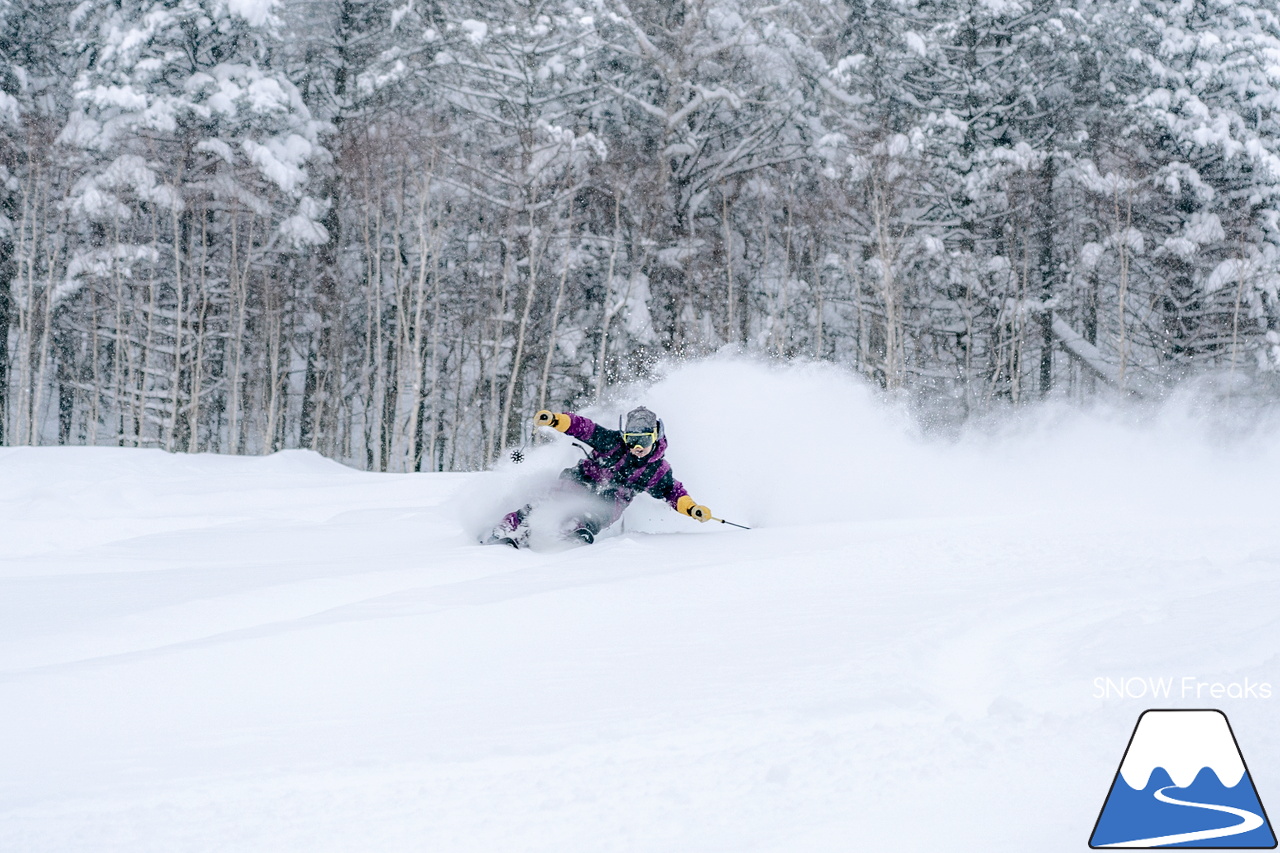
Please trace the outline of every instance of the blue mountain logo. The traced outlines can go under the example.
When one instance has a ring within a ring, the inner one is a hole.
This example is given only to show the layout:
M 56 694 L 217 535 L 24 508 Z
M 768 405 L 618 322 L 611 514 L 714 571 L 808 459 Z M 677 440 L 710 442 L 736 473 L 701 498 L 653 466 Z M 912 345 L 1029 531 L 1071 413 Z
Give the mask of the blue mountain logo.
M 1274 849 L 1278 844 L 1225 714 L 1217 710 L 1147 710 L 1139 718 L 1090 839 L 1090 848 L 1199 848 Z

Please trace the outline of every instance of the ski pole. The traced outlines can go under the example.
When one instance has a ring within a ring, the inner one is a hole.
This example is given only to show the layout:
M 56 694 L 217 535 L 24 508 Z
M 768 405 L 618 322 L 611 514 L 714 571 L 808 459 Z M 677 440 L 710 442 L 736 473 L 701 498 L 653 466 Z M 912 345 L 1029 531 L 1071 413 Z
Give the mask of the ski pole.
M 525 460 L 527 451 L 536 443 L 537 435 L 536 426 L 532 426 L 529 433 L 520 446 L 510 450 L 509 457 L 513 463 L 520 464 Z
M 713 516 L 710 520 L 717 521 L 723 524 L 727 524 L 738 528 L 746 530 L 750 530 L 751 528 L 743 525 L 732 522 L 719 518 Z

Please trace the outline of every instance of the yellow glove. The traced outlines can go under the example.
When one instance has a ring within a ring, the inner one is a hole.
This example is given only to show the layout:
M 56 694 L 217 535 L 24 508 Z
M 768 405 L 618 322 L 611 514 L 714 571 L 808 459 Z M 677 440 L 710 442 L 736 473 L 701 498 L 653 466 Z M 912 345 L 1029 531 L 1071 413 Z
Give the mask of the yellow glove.
M 677 502 L 677 511 L 685 514 L 701 522 L 706 522 L 713 519 L 712 514 L 708 507 L 697 504 L 689 495 L 682 495 Z
M 550 427 L 562 432 L 566 432 L 570 425 L 570 419 L 567 414 L 559 413 L 554 413 L 548 410 L 541 410 L 535 414 L 534 419 L 535 425 Z

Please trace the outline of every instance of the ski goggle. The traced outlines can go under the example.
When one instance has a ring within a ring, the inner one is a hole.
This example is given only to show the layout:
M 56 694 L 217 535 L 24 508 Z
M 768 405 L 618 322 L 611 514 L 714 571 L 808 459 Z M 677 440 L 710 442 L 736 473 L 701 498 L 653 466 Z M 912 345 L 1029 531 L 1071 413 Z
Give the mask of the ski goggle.
M 624 443 L 629 447 L 635 447 L 650 448 L 656 441 L 658 436 L 656 427 L 654 430 L 647 432 L 622 432 Z

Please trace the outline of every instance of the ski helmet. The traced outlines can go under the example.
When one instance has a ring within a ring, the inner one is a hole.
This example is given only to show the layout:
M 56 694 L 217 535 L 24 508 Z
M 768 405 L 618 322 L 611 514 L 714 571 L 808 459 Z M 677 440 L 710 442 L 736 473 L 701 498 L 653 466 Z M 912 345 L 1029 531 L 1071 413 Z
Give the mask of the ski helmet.
M 646 452 L 650 449 L 663 437 L 664 433 L 662 422 L 653 412 L 644 407 L 638 407 L 628 412 L 625 418 L 625 422 L 621 430 L 624 443 L 630 448 L 643 448 Z

